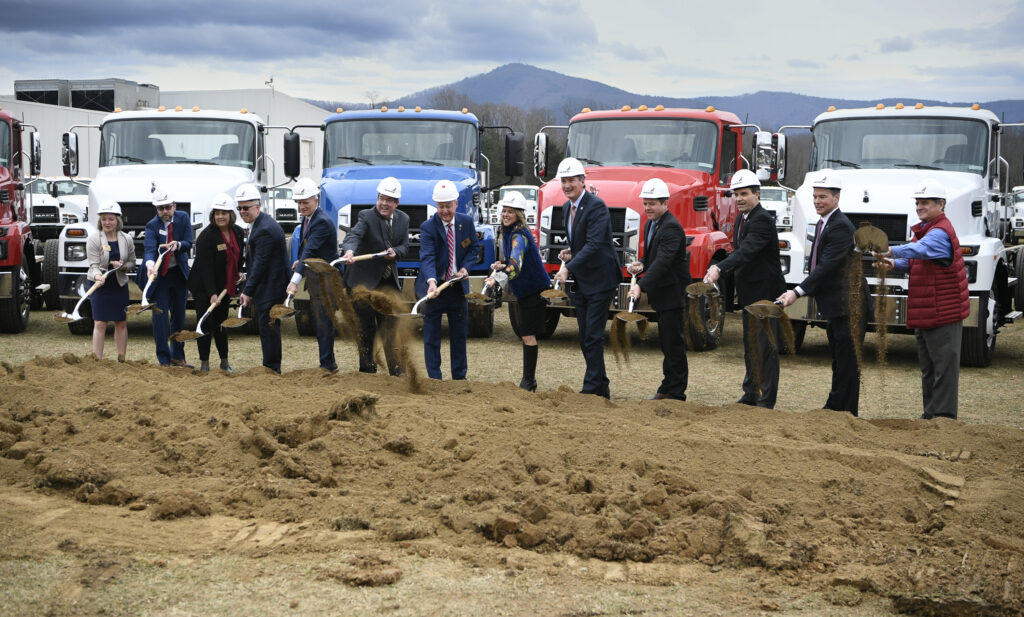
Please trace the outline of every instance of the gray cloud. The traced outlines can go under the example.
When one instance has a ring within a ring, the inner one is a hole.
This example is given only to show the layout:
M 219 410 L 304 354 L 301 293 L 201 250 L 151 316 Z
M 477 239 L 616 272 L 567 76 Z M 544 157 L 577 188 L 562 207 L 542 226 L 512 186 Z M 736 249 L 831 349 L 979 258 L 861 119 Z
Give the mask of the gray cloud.
M 825 67 L 822 63 L 800 59 L 791 59 L 786 62 L 786 65 L 792 68 L 807 69 L 820 69 Z
M 923 38 L 941 45 L 953 44 L 976 50 L 1019 50 L 1024 48 L 1024 37 L 1021 33 L 1021 25 L 1024 21 L 1024 0 L 1017 0 L 1008 13 L 1000 15 L 991 23 L 975 28 L 956 28 L 936 29 L 924 32 Z
M 908 38 L 902 37 L 892 37 L 880 41 L 880 52 L 884 54 L 899 52 L 907 52 L 913 50 L 914 46 L 914 42 Z

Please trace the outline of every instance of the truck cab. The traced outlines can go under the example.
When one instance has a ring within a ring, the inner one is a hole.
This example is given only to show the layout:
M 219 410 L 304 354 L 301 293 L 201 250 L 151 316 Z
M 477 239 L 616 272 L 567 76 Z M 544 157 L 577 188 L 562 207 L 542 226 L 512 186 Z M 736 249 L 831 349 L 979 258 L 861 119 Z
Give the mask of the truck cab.
M 94 212 L 103 201 L 113 199 L 121 205 L 124 231 L 135 240 L 138 260 L 142 260 L 145 226 L 156 214 L 151 197 L 154 184 L 166 189 L 180 210 L 188 214 L 196 235 L 208 224 L 210 203 L 214 195 L 222 192 L 233 196 L 238 186 L 247 182 L 263 187 L 267 185 L 266 156 L 264 145 L 265 126 L 259 117 L 244 110 L 237 112 L 177 108 L 171 111 L 162 107 L 157 110 L 116 112 L 107 115 L 96 127 L 72 127 L 97 129 L 100 134 L 98 169 L 88 191 L 88 211 Z M 89 221 L 65 226 L 60 235 L 58 286 L 61 303 L 67 311 L 72 308 L 87 287 L 86 276 L 88 265 L 85 246 L 88 236 L 99 233 L 95 221 L 90 217 Z M 64 170 L 66 175 L 77 175 L 78 150 L 76 134 L 72 131 L 64 135 Z M 92 330 L 91 319 L 68 324 L 72 332 L 84 334 Z M 141 292 L 131 281 L 132 298 L 140 298 Z M 81 309 L 84 316 L 89 308 L 87 302 Z
M 45 292 L 45 285 L 40 285 L 41 276 L 39 264 L 41 257 L 36 255 L 29 220 L 32 196 L 26 192 L 26 181 L 39 174 L 40 158 L 40 142 L 38 132 L 29 131 L 25 140 L 22 133 L 33 127 L 0 109 L 0 332 L 19 333 L 27 328 L 33 298 Z M 24 168 L 27 147 L 28 170 Z
M 611 214 L 613 237 L 624 273 L 608 316 L 627 305 L 629 282 L 624 266 L 641 254 L 646 218 L 639 193 L 646 180 L 659 177 L 670 187 L 669 212 L 677 218 L 686 233 L 692 280 L 701 280 L 709 265 L 725 258 L 732 249 L 731 238 L 737 208 L 728 190 L 731 174 L 745 166 L 741 155 L 743 125 L 735 114 L 714 109 L 673 109 L 656 106 L 603 111 L 584 110 L 571 119 L 568 127 L 546 127 L 568 129 L 566 156 L 580 159 L 586 170 L 586 188 L 606 202 Z M 543 257 L 551 274 L 559 268 L 558 252 L 569 245 L 561 206 L 567 201 L 557 180 L 544 183 L 539 189 L 537 236 Z M 695 351 L 717 348 L 721 335 L 725 311 L 711 309 L 702 298 L 699 312 L 706 324 L 689 324 L 687 340 Z M 535 170 L 540 181 L 548 180 L 558 161 L 548 161 L 547 137 L 542 130 L 535 142 Z M 552 332 L 565 308 L 549 308 L 547 331 Z M 643 296 L 635 309 L 652 319 L 657 317 Z
M 431 197 L 434 186 L 439 180 L 451 180 L 459 190 L 458 211 L 479 221 L 483 194 L 487 189 L 489 163 L 482 151 L 483 128 L 475 115 L 466 111 L 427 110 L 383 107 L 379 110 L 340 111 L 328 117 L 321 128 L 324 133 L 324 155 L 320 205 L 337 225 L 339 247 L 363 210 L 375 207 L 379 180 L 391 176 L 401 181 L 402 193 L 398 208 L 409 216 L 409 253 L 397 265 L 404 300 L 414 301 L 413 285 L 419 269 L 420 225 L 437 211 Z M 483 246 L 477 262 L 470 270 L 470 285 L 476 291 L 481 287 L 495 258 L 494 233 L 490 225 L 476 223 L 476 233 Z M 488 338 L 493 331 L 493 306 L 471 309 L 469 317 L 469 335 Z M 522 137 L 506 134 L 506 176 L 521 175 Z M 312 323 L 307 320 L 309 309 L 308 298 L 296 297 L 297 321 L 303 334 L 313 334 Z M 297 133 L 286 136 L 285 170 L 297 170 Z M 292 258 L 298 258 L 297 227 L 292 242 Z
M 857 227 L 867 222 L 885 231 L 891 246 L 912 241 L 911 227 L 919 222 L 912 193 L 923 179 L 934 179 L 947 188 L 946 214 L 958 235 L 969 277 L 971 314 L 964 321 L 961 363 L 968 366 L 989 366 L 999 328 L 1017 317 L 1011 310 L 1013 292 L 1010 273 L 1019 260 L 1008 255 L 999 236 L 1003 220 L 1001 205 L 1008 200 L 1006 165 L 1002 157 L 1000 121 L 992 112 L 978 108 L 928 107 L 923 105 L 886 107 L 882 105 L 873 108 L 840 110 L 832 109 L 815 117 L 811 130 L 810 172 L 827 170 L 843 179 L 839 208 Z M 814 209 L 809 175 L 792 199 L 793 231 L 780 234 L 782 258 L 793 265 L 786 274 L 787 287 L 794 288 L 807 274 L 817 215 Z M 873 298 L 885 293 L 890 309 L 885 318 L 887 332 L 911 333 L 906 326 L 907 274 L 888 273 L 884 287 L 867 257 L 863 267 Z M 807 325 L 822 325 L 813 298 L 803 297 L 787 309 L 800 341 Z M 868 328 L 878 327 L 872 315 Z
M 518 192 L 522 194 L 526 201 L 526 207 L 525 214 L 528 226 L 535 226 L 537 219 L 537 201 L 540 187 L 532 185 L 506 185 L 499 190 L 497 200 L 492 204 L 486 217 L 488 223 L 493 226 L 497 226 L 501 224 L 501 209 L 496 205 L 502 200 L 511 192 Z

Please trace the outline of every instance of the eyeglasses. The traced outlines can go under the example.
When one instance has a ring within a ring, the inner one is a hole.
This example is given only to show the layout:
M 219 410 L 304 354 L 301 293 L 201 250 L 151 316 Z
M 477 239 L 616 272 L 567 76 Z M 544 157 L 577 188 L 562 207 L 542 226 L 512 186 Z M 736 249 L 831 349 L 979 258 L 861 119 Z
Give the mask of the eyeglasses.
M 168 205 L 164 205 L 156 206 L 157 211 L 169 210 L 173 208 L 175 204 L 166 204 Z
M 252 205 L 247 206 L 243 206 L 239 205 L 240 206 L 237 206 L 238 211 L 242 212 L 246 212 L 251 208 L 257 207 Z

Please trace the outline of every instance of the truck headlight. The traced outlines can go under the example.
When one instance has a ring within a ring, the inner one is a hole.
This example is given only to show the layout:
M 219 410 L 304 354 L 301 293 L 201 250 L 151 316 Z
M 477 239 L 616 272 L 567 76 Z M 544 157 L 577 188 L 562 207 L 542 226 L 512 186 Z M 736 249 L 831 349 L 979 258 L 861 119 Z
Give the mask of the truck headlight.
M 788 255 L 780 256 L 780 262 L 782 273 L 784 276 L 789 273 L 790 267 L 790 258 Z
M 65 261 L 82 261 L 86 259 L 86 245 L 83 243 L 69 243 L 65 245 Z

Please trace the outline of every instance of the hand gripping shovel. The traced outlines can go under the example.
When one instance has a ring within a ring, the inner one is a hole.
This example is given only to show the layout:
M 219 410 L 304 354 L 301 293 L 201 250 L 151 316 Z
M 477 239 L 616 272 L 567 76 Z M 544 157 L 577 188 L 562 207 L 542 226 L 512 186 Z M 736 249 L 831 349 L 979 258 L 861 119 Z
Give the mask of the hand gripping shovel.
M 136 315 L 150 309 L 158 316 L 163 311 L 148 301 L 148 292 L 156 278 L 165 257 L 170 251 L 169 247 L 160 251 L 154 266 L 154 274 L 149 275 L 147 283 L 144 287 L 140 304 L 129 305 L 126 309 L 126 313 L 130 315 Z
M 568 300 L 568 296 L 565 291 L 560 288 L 560 284 L 557 280 L 554 284 L 552 289 L 545 290 L 541 292 L 541 296 L 547 300 L 549 304 L 562 304 Z M 565 266 L 565 261 L 562 261 L 562 265 Z
M 318 273 L 327 273 L 335 269 L 336 265 L 343 262 L 344 258 L 339 258 L 329 262 L 319 258 L 307 258 L 302 261 L 309 268 Z M 353 257 L 352 262 L 357 262 L 377 258 L 381 258 L 387 256 L 387 251 L 382 251 L 377 253 L 359 255 Z
M 272 306 L 269 312 L 269 317 L 271 321 L 279 319 L 282 319 L 294 316 L 296 310 L 291 305 L 293 294 L 287 294 L 284 304 L 279 304 Z
M 401 316 L 410 317 L 414 319 L 419 319 L 424 316 L 419 312 L 419 308 L 422 303 L 431 298 L 429 293 L 415 303 L 411 312 Z M 451 285 L 464 279 L 466 277 L 459 275 L 461 276 L 456 276 L 443 283 L 437 287 L 435 296 L 440 294 L 440 292 Z
M 490 294 L 491 286 L 485 284 L 479 293 L 472 293 L 465 295 L 470 304 L 481 306 L 485 306 L 494 302 L 494 300 Z M 498 270 L 492 269 L 488 277 L 489 278 L 493 278 Z
M 648 321 L 647 317 L 641 314 L 634 312 L 635 298 L 630 297 L 627 311 L 621 311 L 615 314 L 616 320 L 626 323 L 636 323 L 637 327 L 642 339 L 646 339 L 646 328 Z M 631 276 L 631 286 L 636 284 L 636 276 Z
M 225 319 L 222 323 L 222 328 L 236 328 L 246 324 L 251 320 L 242 316 L 244 308 L 241 304 L 238 305 L 237 317 L 232 317 Z
M 54 320 L 59 323 L 70 323 L 84 319 L 79 312 L 81 306 L 88 297 L 105 283 L 97 280 L 89 288 L 76 304 L 72 312 L 69 314 L 65 312 L 54 315 Z M 104 277 L 110 274 L 116 270 L 116 269 L 110 269 L 104 273 Z
M 209 334 L 202 331 L 201 327 L 203 322 L 222 301 L 227 293 L 227 289 L 224 289 L 218 296 L 216 302 L 210 305 L 198 321 L 196 331 L 191 331 L 183 330 L 173 334 L 168 338 L 169 342 L 184 342 L 198 339 Z

